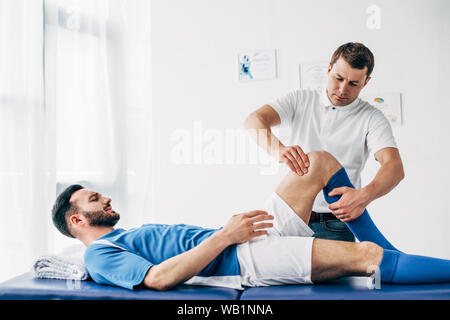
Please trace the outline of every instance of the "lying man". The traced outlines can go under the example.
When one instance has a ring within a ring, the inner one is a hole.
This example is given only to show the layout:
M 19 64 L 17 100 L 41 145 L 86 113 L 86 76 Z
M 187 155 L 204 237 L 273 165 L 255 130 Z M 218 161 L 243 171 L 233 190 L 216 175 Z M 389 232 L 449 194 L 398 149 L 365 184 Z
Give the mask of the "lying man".
M 380 272 L 381 281 L 386 283 L 407 284 L 446 282 L 450 281 L 450 260 L 405 254 L 391 245 L 373 223 L 367 211 L 347 224 L 360 242 L 356 243 L 312 238 L 313 232 L 308 226 L 312 206 L 317 193 L 323 190 L 327 203 L 334 203 L 340 196 L 330 197 L 329 193 L 335 188 L 342 187 L 353 188 L 345 170 L 332 155 L 324 151 L 316 151 L 308 154 L 310 165 L 309 172 L 301 177 L 291 171 L 281 182 L 266 203 L 265 211 L 258 210 L 233 215 L 226 225 L 218 230 L 186 225 L 147 224 L 135 229 L 126 230 L 113 228 L 121 216 L 110 207 L 111 199 L 77 185 L 70 186 L 58 196 L 52 211 L 54 225 L 66 236 L 77 238 L 86 245 L 85 264 L 93 280 L 97 282 L 132 289 L 139 285 L 158 290 L 166 290 L 182 283 L 221 286 L 240 289 L 244 286 L 262 286 L 286 284 L 310 284 L 348 276 L 371 276 L 374 269 Z M 336 211 L 336 216 L 341 219 L 340 213 Z

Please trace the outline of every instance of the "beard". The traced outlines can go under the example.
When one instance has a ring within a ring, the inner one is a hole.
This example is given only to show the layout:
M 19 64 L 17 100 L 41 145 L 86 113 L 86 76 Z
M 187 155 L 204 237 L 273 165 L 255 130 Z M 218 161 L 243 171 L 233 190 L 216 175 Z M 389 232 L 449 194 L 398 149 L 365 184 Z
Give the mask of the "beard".
M 103 211 L 89 211 L 84 213 L 85 216 L 89 222 L 90 226 L 96 226 L 113 227 L 118 222 L 120 218 L 120 214 L 119 214 L 114 211 L 110 213 Z

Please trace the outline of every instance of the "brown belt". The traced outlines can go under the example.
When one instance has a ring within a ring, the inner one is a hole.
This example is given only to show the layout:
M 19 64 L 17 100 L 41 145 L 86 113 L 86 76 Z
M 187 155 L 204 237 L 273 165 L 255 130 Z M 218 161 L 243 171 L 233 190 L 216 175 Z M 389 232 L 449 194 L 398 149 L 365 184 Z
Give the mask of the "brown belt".
M 318 222 L 330 220 L 336 220 L 337 218 L 331 213 L 320 213 L 312 211 L 311 213 L 311 217 L 309 222 Z

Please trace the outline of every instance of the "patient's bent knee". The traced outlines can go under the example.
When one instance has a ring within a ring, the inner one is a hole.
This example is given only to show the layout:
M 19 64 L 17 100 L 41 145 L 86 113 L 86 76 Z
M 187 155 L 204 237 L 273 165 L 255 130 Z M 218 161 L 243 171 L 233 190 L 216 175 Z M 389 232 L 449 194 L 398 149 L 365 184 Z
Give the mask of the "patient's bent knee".
M 310 170 L 319 170 L 324 177 L 328 182 L 328 178 L 342 168 L 342 166 L 334 156 L 330 153 L 324 150 L 318 151 L 312 151 L 307 154 L 308 158 L 310 162 Z
M 330 153 L 324 150 L 319 150 L 317 151 L 312 151 L 308 153 L 307 152 L 308 157 L 311 162 L 314 161 L 322 163 L 338 163 L 338 162 L 334 156 Z
M 312 151 L 306 154 L 311 162 L 314 161 L 320 161 L 328 159 L 326 158 L 333 155 L 330 154 L 330 153 L 324 150 L 319 150 L 315 151 Z

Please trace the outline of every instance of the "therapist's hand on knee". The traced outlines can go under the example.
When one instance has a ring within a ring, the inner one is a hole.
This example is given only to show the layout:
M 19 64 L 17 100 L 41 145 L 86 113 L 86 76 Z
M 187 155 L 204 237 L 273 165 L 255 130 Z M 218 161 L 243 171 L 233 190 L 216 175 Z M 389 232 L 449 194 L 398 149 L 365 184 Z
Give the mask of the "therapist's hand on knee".
M 223 232 L 230 244 L 236 244 L 243 243 L 252 239 L 256 237 L 268 234 L 268 231 L 264 229 L 273 227 L 273 224 L 268 222 L 261 222 L 274 219 L 274 217 L 265 211 L 259 210 L 254 210 L 245 213 L 237 214 L 233 215 L 221 231 Z
M 280 146 L 279 153 L 279 162 L 283 162 L 295 173 L 302 176 L 308 172 L 308 168 L 310 164 L 308 156 L 304 153 L 301 147 L 297 145 L 292 146 L 284 147 L 286 146 Z

